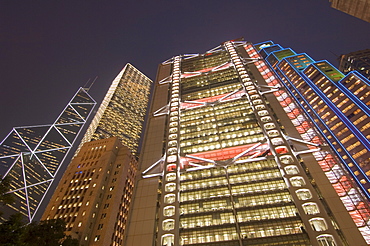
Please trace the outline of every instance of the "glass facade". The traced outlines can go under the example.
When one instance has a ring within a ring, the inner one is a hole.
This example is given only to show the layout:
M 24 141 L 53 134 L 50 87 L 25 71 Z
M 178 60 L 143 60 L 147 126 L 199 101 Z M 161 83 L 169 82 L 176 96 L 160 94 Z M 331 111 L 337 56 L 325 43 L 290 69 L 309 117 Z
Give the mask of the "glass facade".
M 3 208 L 2 220 L 6 220 L 13 213 L 18 212 L 22 214 L 26 220 L 31 222 L 34 218 L 40 204 L 54 179 L 66 156 L 96 103 L 89 95 L 85 89 L 80 88 L 54 123 L 49 125 L 45 125 L 21 127 L 15 127 L 0 144 L 0 176 L 11 178 L 11 183 L 10 192 L 14 194 L 15 200 L 15 204 L 10 204 Z
M 284 245 L 290 240 L 299 242 L 303 245 L 310 245 L 307 235 L 303 233 L 301 228 L 302 224 L 277 164 L 274 159 L 266 158 L 270 153 L 268 146 L 264 143 L 265 139 L 263 130 L 256 117 L 253 109 L 266 110 L 265 106 L 257 93 L 248 98 L 245 93 L 237 72 L 228 60 L 229 56 L 226 50 L 182 61 L 181 66 L 183 74 L 211 67 L 223 67 L 219 70 L 206 72 L 181 79 L 181 101 L 186 103 L 182 108 L 180 119 L 180 143 L 182 160 L 185 169 L 190 170 L 180 176 L 180 237 L 181 245 L 202 245 L 209 243 L 230 241 L 231 245 L 239 245 L 239 240 L 257 243 L 262 238 L 289 235 L 284 241 Z M 190 171 L 193 166 L 207 166 L 210 161 L 218 161 L 219 167 L 208 168 L 201 170 Z M 237 165 L 231 162 L 228 166 L 227 161 L 241 154 Z M 270 123 L 266 128 L 275 129 L 274 123 Z M 252 149 L 255 145 L 259 146 Z
M 114 136 L 119 138 L 125 146 L 127 146 L 135 156 L 137 153 L 144 120 L 148 104 L 150 89 L 152 82 L 150 79 L 130 64 L 127 64 L 114 80 L 111 85 L 84 137 L 79 147 L 80 149 L 84 143 L 89 141 L 109 138 Z M 78 152 L 77 150 L 75 156 Z
M 357 71 L 361 74 L 368 79 L 370 79 L 370 49 L 365 49 L 367 50 L 362 50 L 354 52 L 353 52 L 343 55 L 340 56 L 340 60 L 339 69 L 345 74 L 346 74 L 352 71 Z
M 127 245 L 145 244 L 142 238 L 150 238 L 154 227 L 155 235 L 152 243 L 163 246 L 184 245 L 347 245 L 347 238 L 356 230 L 356 244 L 365 242 L 366 226 L 359 226 L 350 212 L 367 212 L 363 208 L 347 210 L 336 192 L 338 187 L 344 184 L 347 173 L 337 162 L 331 151 L 319 148 L 325 141 L 311 120 L 307 118 L 299 104 L 289 95 L 287 90 L 253 45 L 241 40 L 226 42 L 203 54 L 191 54 L 173 57 L 161 64 L 154 92 L 154 99 L 144 141 L 144 149 L 141 159 L 142 179 L 138 181 L 138 191 L 133 206 L 132 224 L 143 224 L 142 229 L 130 228 L 127 234 Z M 280 60 L 295 53 L 289 48 L 270 59 L 278 66 Z M 155 219 L 140 217 L 139 212 L 150 208 L 156 211 Z M 358 198 L 364 203 L 355 185 L 344 197 Z M 301 66 L 312 60 L 304 57 L 296 65 Z M 158 190 L 154 191 L 155 179 L 159 182 Z M 261 44 L 266 49 L 274 45 L 271 41 L 269 45 Z M 268 52 L 280 50 L 279 45 Z M 155 207 L 149 207 L 151 202 L 156 203 Z M 321 167 L 327 167 L 325 175 Z M 152 196 L 152 192 L 157 192 L 157 197 Z M 331 204 L 323 200 L 325 196 Z M 341 216 L 347 221 L 344 225 Z
M 270 49 L 271 54 L 266 49 L 272 42 L 255 45 L 255 48 L 250 45 L 248 53 L 257 53 L 258 49 L 266 58 L 267 63 L 260 61 L 258 66 L 260 71 L 270 71 L 274 69 L 282 82 L 282 86 L 286 87 L 288 91 L 280 90 L 274 93 L 281 105 L 304 140 L 321 146 L 326 144 L 320 139 L 320 135 L 326 137 L 326 143 L 330 144 L 335 154 L 323 150 L 314 152 L 315 158 L 335 190 L 359 230 L 366 241 L 370 243 L 369 212 L 369 177 L 368 164 L 370 160 L 369 147 L 369 132 L 366 120 L 370 112 L 369 105 L 369 81 L 361 76 L 356 72 L 352 72 L 345 76 L 338 70 L 326 61 L 316 62 L 306 54 L 295 54 L 283 57 L 273 64 L 269 62 L 274 55 L 275 50 Z M 304 112 L 293 103 L 298 101 L 303 106 Z M 316 125 L 322 134 L 318 134 L 311 125 Z M 270 85 L 274 85 L 279 83 L 271 80 Z

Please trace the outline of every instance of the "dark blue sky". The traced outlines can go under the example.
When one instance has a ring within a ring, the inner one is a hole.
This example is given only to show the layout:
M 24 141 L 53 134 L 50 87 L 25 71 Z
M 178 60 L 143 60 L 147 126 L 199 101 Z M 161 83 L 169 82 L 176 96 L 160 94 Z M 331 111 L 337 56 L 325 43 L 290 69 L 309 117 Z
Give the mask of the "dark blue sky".
M 333 53 L 337 55 L 370 47 L 370 23 L 363 21 L 331 8 L 328 0 L 311 0 L 307 1 L 287 0 L 237 0 L 233 1 L 207 0 L 173 0 L 129 1 L 125 0 L 53 1 L 20 1 L 0 0 L 0 141 L 15 126 L 52 123 L 78 88 L 90 78 L 99 77 L 90 91 L 97 101 L 101 100 L 113 79 L 128 61 L 154 80 L 158 64 L 174 55 L 188 53 L 201 53 L 218 45 L 224 41 L 241 37 L 254 43 L 270 40 L 300 52 L 306 52 L 316 60 L 327 59 L 336 65 L 336 59 Z

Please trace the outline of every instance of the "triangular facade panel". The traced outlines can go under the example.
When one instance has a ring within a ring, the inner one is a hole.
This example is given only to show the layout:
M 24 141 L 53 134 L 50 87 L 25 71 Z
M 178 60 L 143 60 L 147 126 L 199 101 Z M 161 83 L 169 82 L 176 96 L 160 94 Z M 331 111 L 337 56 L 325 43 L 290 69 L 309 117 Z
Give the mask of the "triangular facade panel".
M 11 193 L 14 195 L 15 199 L 14 203 L 9 206 L 5 207 L 2 208 L 4 209 L 3 212 L 4 212 L 3 216 L 5 217 L 9 217 L 10 215 L 18 212 L 22 214 L 23 215 L 28 217 L 28 204 L 26 192 L 26 189 L 21 189 Z
M 9 177 L 11 181 L 10 187 L 10 191 L 12 191 L 23 188 L 25 187 L 23 171 L 23 167 L 22 158 L 18 158 L 18 159 L 7 174 L 6 177 Z
M 79 91 L 71 101 L 71 104 L 82 103 L 88 103 L 95 104 L 95 102 L 92 98 L 87 92 L 86 94 L 86 91 L 82 89 L 79 90 Z
M 13 129 L 21 136 L 23 140 L 31 150 L 34 150 L 39 143 L 50 127 L 50 125 L 45 125 L 47 126 L 27 127 L 17 127 Z
M 47 182 L 40 183 L 40 184 L 29 187 L 27 187 L 28 201 L 31 218 L 33 218 L 34 215 L 40 203 L 40 202 L 43 198 L 44 197 L 47 190 L 51 184 L 51 181 L 47 181 Z
M 56 149 L 68 147 L 70 146 L 70 142 L 69 144 L 58 131 L 53 127 L 52 127 L 38 147 L 36 151 L 41 151 L 51 149 Z
M 12 213 L 19 212 L 27 218 L 27 221 L 32 222 L 34 216 L 37 210 L 56 174 L 59 168 L 62 164 L 71 146 L 84 124 L 86 119 L 90 114 L 96 103 L 87 93 L 84 89 L 80 88 L 73 98 L 54 123 L 49 125 L 18 127 L 14 128 L 4 140 L 0 144 L 0 175 L 9 177 L 11 181 L 11 191 L 15 196 L 15 202 L 3 207 L 4 213 L 0 221 L 8 218 Z M 73 107 L 70 103 L 74 103 Z
M 46 169 L 39 161 L 34 155 L 31 159 L 26 162 L 25 161 L 23 165 L 24 167 L 24 171 L 26 179 L 26 184 L 27 186 L 39 183 L 53 178 L 50 174 Z
M 39 159 L 41 162 L 48 170 L 52 175 L 56 175 L 55 174 L 62 162 L 66 154 L 69 150 L 69 148 L 63 148 L 65 149 L 52 150 L 54 151 L 40 152 L 35 154 Z
M 18 157 L 19 159 L 20 155 L 15 155 L 17 156 L 12 156 L 4 157 L 0 158 L 0 175 L 2 176 L 6 175 L 5 174 L 17 159 Z
M 73 123 L 82 122 L 84 121 L 76 112 L 70 105 L 68 105 L 65 110 L 58 119 L 55 123 L 56 124 L 64 124 Z
M 71 105 L 78 113 L 81 117 L 85 120 L 87 116 L 88 116 L 91 111 L 91 110 L 94 106 L 94 104 L 71 104 Z
M 13 129 L 12 131 L 7 137 L 0 145 L 0 157 L 4 156 L 15 155 L 19 154 L 21 152 L 29 152 L 30 150 L 22 141 L 15 131 Z
M 81 123 L 77 124 L 72 124 L 60 125 L 56 125 L 55 128 L 59 130 L 62 135 L 71 143 L 73 142 L 76 136 L 82 127 L 84 125 Z

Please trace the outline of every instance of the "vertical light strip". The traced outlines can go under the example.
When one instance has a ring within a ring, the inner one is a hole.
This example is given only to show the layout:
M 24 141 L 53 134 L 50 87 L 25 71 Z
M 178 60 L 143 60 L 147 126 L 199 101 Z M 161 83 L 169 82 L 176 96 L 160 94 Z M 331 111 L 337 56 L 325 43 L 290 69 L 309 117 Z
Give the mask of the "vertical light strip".
M 250 81 L 247 80 L 243 85 L 245 88 L 247 97 L 249 98 L 250 103 L 254 110 L 257 119 L 262 128 L 265 137 L 269 143 L 270 150 L 274 157 L 277 164 L 290 191 L 293 196 L 297 195 L 296 203 L 298 207 L 296 207 L 302 216 L 305 214 L 302 205 L 305 202 L 318 200 L 317 194 L 307 178 L 308 177 L 302 176 L 298 173 L 293 176 L 285 173 L 285 168 L 288 166 L 295 166 L 298 170 L 300 167 L 297 159 L 294 155 L 290 145 L 285 138 L 277 122 L 268 106 L 262 96 L 262 93 L 258 85 Z M 232 60 L 240 77 L 248 74 L 234 46 L 231 42 L 227 42 L 226 46 L 231 55 Z M 329 223 L 329 219 L 324 212 L 324 209 L 321 209 L 321 212 L 317 214 L 321 220 L 326 222 L 331 231 L 335 231 L 334 227 Z M 308 220 L 302 220 L 309 235 L 315 235 L 318 233 L 313 230 Z M 299 195 L 300 191 L 310 193 L 310 197 L 302 199 Z M 299 185 L 294 181 L 299 180 Z M 266 74 L 265 70 L 264 73 L 262 75 Z
M 179 204 L 180 168 L 179 144 L 180 108 L 180 81 L 181 75 L 180 66 L 181 56 L 176 56 L 173 61 L 172 82 L 170 91 L 169 114 L 166 150 L 164 163 L 164 167 L 162 183 L 162 198 L 160 207 L 158 227 L 158 235 L 157 239 L 158 245 L 179 245 L 179 232 L 177 228 L 179 228 Z

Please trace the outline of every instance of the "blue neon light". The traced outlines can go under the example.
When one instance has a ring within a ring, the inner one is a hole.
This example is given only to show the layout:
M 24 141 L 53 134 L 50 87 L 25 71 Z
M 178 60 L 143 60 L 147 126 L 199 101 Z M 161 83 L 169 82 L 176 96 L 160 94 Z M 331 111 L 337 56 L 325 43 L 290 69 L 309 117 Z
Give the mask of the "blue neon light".
M 307 101 L 305 98 L 297 89 L 292 83 L 288 77 L 284 74 L 278 66 L 277 65 L 277 70 L 279 71 L 278 75 L 281 79 L 281 75 L 285 77 L 287 80 L 289 84 L 294 90 L 301 98 L 299 99 L 295 96 L 291 89 L 287 86 L 285 86 L 291 96 L 297 101 L 303 100 L 306 105 L 312 112 L 316 117 L 322 124 L 331 134 L 337 142 L 356 166 L 359 172 L 361 172 L 365 178 L 369 181 L 369 179 L 362 169 L 352 157 L 348 152 L 347 150 L 342 144 L 336 137 L 330 129 L 316 112 Z M 327 138 L 325 134 L 323 132 L 320 127 L 314 120 L 311 115 L 306 113 L 306 114 L 311 121 L 316 127 L 319 132 L 323 135 L 331 147 L 343 163 L 347 163 L 342 157 L 333 145 Z M 361 191 L 362 189 L 369 200 L 370 198 L 369 194 L 364 186 L 363 186 L 354 173 L 347 165 L 345 165 L 346 169 L 351 173 L 361 189 Z M 312 82 L 305 77 L 302 76 L 302 79 L 310 84 L 312 84 Z M 287 60 L 286 60 L 297 73 L 299 73 L 295 67 Z M 270 63 L 269 66 L 271 67 Z M 321 96 L 320 97 L 322 100 Z

